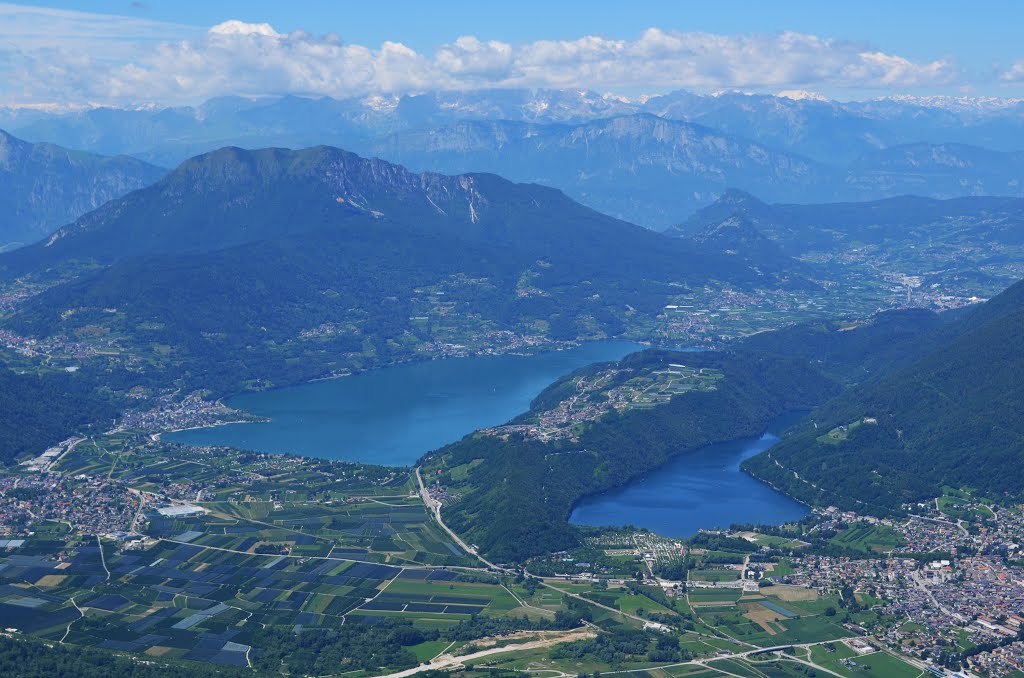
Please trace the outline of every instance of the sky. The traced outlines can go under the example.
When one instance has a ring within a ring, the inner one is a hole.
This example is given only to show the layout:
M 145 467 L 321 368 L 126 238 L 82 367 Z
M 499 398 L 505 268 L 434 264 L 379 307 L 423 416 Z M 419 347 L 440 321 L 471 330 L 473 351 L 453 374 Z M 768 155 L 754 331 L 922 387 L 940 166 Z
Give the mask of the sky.
M 180 0 L 52 0 L 29 4 L 0 4 L 0 105 L 187 105 L 218 95 L 363 97 L 445 89 L 507 87 L 588 89 L 631 96 L 683 89 L 704 92 L 735 89 L 754 92 L 811 91 L 842 100 L 901 94 L 1024 97 L 1024 44 L 1017 35 L 1024 22 L 1024 2 L 1001 0 L 972 3 L 937 0 L 862 1 L 650 1 L 453 1 Z

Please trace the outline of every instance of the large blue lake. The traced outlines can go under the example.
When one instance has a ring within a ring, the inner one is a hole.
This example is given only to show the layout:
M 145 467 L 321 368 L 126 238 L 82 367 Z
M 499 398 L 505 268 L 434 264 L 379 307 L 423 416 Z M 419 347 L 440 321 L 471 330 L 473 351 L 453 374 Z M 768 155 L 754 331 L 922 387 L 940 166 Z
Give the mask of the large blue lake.
M 729 527 L 733 523 L 778 524 L 800 519 L 808 513 L 808 508 L 739 470 L 742 461 L 765 450 L 779 440 L 778 433 L 796 422 L 798 414 L 779 418 L 764 435 L 705 447 L 679 456 L 621 488 L 587 498 L 575 507 L 570 519 L 573 524 L 596 526 L 617 526 L 629 524 L 651 530 L 663 536 L 686 537 L 694 535 L 701 528 Z
M 410 465 L 424 453 L 457 440 L 476 429 L 501 424 L 527 410 L 531 400 L 558 377 L 592 363 L 619 359 L 645 347 L 629 342 L 591 342 L 569 350 L 539 353 L 526 356 L 490 356 L 431 361 L 397 366 L 338 379 L 308 383 L 293 387 L 242 395 L 227 401 L 230 405 L 270 419 L 267 423 L 227 425 L 166 434 L 165 439 L 197 445 L 227 445 L 251 450 L 322 457 L 388 465 Z

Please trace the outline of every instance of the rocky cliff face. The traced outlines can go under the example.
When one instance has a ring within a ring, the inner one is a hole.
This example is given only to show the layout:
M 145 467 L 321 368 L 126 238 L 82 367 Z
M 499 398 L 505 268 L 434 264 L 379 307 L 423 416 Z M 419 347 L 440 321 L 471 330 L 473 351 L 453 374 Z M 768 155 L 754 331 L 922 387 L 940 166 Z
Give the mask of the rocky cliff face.
M 155 181 L 164 173 L 162 169 L 132 158 L 122 157 L 111 158 L 73 151 L 49 144 L 30 144 L 0 130 L 0 247 L 37 240 L 112 199 L 121 196 Z

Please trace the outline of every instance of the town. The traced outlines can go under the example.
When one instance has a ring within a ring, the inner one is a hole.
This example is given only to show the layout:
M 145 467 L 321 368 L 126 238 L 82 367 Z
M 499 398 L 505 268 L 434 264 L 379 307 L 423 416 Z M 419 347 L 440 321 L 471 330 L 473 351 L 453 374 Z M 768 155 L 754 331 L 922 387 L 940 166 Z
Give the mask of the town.
M 527 423 L 517 423 L 484 429 L 482 433 L 489 435 L 506 436 L 513 433 L 519 433 L 531 438 L 548 441 L 566 438 L 574 441 L 584 422 L 595 420 L 613 410 L 645 409 L 669 402 L 673 396 L 693 391 L 708 391 L 716 389 L 716 384 L 725 376 L 720 370 L 705 367 L 695 368 L 680 364 L 670 364 L 663 369 L 651 370 L 625 369 L 608 369 L 593 375 L 574 377 L 568 389 L 572 393 L 550 409 L 529 415 Z

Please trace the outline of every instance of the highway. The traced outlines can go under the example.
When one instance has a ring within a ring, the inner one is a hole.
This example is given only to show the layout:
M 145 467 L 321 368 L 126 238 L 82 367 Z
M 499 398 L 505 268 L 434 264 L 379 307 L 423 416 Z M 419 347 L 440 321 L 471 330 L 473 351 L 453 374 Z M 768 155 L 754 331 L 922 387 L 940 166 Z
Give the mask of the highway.
M 452 530 L 445 524 L 441 516 L 441 502 L 435 500 L 431 497 L 427 488 L 423 481 L 420 468 L 416 466 L 415 471 L 416 478 L 419 486 L 420 495 L 424 503 L 432 513 L 437 523 L 449 536 L 452 540 L 468 553 L 490 568 L 504 572 L 509 573 L 512 572 L 506 568 L 495 565 L 486 559 L 469 546 Z

